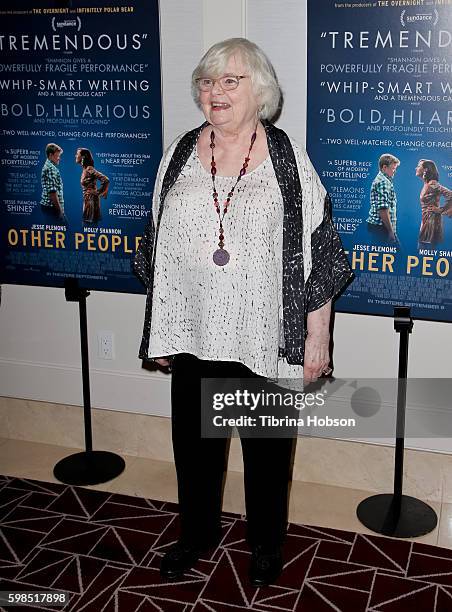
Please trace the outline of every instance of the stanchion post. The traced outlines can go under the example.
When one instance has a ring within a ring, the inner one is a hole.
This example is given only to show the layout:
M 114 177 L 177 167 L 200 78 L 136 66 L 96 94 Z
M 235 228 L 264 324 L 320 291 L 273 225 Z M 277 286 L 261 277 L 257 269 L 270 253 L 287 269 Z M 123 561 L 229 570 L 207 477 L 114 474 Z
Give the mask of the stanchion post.
M 92 451 L 92 433 L 91 410 L 89 364 L 88 336 L 87 327 L 87 304 L 86 299 L 90 294 L 88 290 L 78 287 L 78 282 L 72 282 L 76 279 L 68 279 L 65 288 L 66 301 L 78 302 L 79 306 L 80 342 L 81 350 L 82 376 L 83 401 L 84 407 L 85 450 L 88 452 Z
M 399 349 L 398 380 L 397 408 L 396 431 L 395 463 L 394 472 L 394 500 L 396 505 L 400 510 L 403 486 L 404 449 L 405 431 L 408 361 L 409 336 L 413 328 L 413 322 L 409 307 L 396 307 L 394 310 L 394 330 L 400 334 Z
M 89 367 L 87 309 L 86 299 L 90 294 L 88 290 L 79 286 L 77 279 L 71 278 L 65 280 L 65 295 L 67 301 L 79 303 L 80 338 L 81 354 L 83 400 L 84 412 L 85 451 L 68 456 L 57 463 L 54 468 L 54 476 L 63 483 L 74 485 L 91 485 L 103 483 L 117 477 L 125 468 L 125 462 L 119 455 L 106 451 L 93 451 Z
M 364 499 L 357 507 L 357 516 L 361 523 L 373 531 L 385 535 L 402 538 L 423 536 L 433 530 L 437 524 L 437 517 L 435 512 L 428 504 L 411 496 L 403 495 L 403 476 L 405 433 L 405 420 L 407 389 L 408 351 L 409 336 L 413 328 L 410 307 L 395 307 L 394 312 L 394 330 L 400 335 L 399 346 L 398 381 L 397 398 L 396 434 L 393 493 L 376 495 Z

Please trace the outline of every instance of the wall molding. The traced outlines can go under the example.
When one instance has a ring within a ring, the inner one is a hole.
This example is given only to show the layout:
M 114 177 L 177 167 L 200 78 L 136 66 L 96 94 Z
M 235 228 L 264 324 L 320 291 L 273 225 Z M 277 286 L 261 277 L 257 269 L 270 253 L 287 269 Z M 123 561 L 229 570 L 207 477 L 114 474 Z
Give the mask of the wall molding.
M 90 373 L 92 407 L 101 409 L 159 416 L 168 416 L 170 412 L 170 377 L 164 374 L 143 370 L 143 373 L 91 368 Z M 0 358 L 0 377 L 2 381 L 2 394 L 7 397 L 78 406 L 83 405 L 81 373 L 81 368 L 73 365 Z M 58 377 L 58 384 L 52 385 L 48 383 Z
M 119 412 L 168 417 L 171 413 L 170 402 L 171 377 L 162 373 L 144 370 L 135 372 L 90 368 L 90 374 L 92 407 Z M 2 394 L 7 397 L 78 406 L 83 406 L 81 372 L 81 368 L 73 365 L 0 358 L 0 377 L 2 381 Z M 450 410 L 442 405 L 422 403 L 416 399 L 411 402 L 407 411 L 407 420 L 418 423 L 422 433 L 421 437 L 406 439 L 406 448 L 410 448 L 442 453 L 450 453 L 450 439 L 441 435 L 450 422 Z M 350 405 L 352 385 L 345 385 L 329 397 L 328 414 L 357 418 Z M 351 435 L 346 438 L 338 436 L 313 436 L 321 439 L 344 440 L 368 444 L 393 445 L 394 438 L 388 425 L 388 437 L 376 437 Z M 382 401 L 381 406 L 387 419 L 393 417 L 394 429 L 395 433 L 395 395 L 394 402 Z M 57 379 L 59 384 L 52 385 L 51 381 Z
M 366 444 L 353 441 L 302 437 L 298 441 L 295 454 L 293 480 L 377 492 L 389 492 L 392 487 L 394 449 L 386 445 Z M 56 444 L 70 449 L 83 448 L 83 420 L 81 407 L 0 397 L 0 430 L 6 439 L 19 440 L 45 444 Z M 145 457 L 160 461 L 173 462 L 173 455 L 171 441 L 171 422 L 170 418 L 100 409 L 93 409 L 93 435 L 94 447 L 99 450 L 108 450 L 132 457 Z M 405 454 L 404 478 L 404 493 L 426 500 L 452 502 L 452 455 L 413 450 L 407 450 Z M 228 470 L 238 472 L 244 471 L 239 438 L 232 438 Z

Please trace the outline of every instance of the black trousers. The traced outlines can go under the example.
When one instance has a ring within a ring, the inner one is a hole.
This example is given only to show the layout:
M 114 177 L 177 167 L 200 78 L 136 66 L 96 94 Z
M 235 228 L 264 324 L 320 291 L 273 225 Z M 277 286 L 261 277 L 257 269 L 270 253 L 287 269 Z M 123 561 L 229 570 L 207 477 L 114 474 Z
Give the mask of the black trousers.
M 240 363 L 201 360 L 190 354 L 179 354 L 174 357 L 172 371 L 172 439 L 178 483 L 178 491 L 181 526 L 181 538 L 190 543 L 198 543 L 205 547 L 218 542 L 221 531 L 220 518 L 222 503 L 223 481 L 226 469 L 228 438 L 205 438 L 201 436 L 201 379 L 205 377 L 218 378 L 260 378 Z M 291 477 L 293 453 L 295 446 L 295 438 L 242 438 L 241 443 L 243 456 L 248 545 L 252 547 L 259 545 L 267 547 L 281 546 L 287 526 L 288 492 Z

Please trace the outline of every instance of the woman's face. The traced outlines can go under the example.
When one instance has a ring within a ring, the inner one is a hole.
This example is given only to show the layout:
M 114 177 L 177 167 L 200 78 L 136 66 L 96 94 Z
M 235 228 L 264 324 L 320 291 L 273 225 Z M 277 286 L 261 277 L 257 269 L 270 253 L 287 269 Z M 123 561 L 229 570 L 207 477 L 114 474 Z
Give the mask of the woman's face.
M 418 164 L 415 170 L 416 176 L 421 177 L 422 177 L 424 173 L 424 169 L 422 163 L 420 162 L 418 162 Z
M 75 157 L 75 161 L 77 164 L 81 164 L 82 160 L 82 156 L 80 150 L 77 150 L 76 153 Z
M 199 100 L 206 119 L 212 126 L 222 128 L 232 132 L 238 132 L 250 122 L 257 120 L 258 102 L 252 88 L 250 75 L 238 53 L 229 60 L 222 75 L 246 76 L 247 78 L 241 79 L 237 88 L 231 91 L 224 91 L 217 80 L 209 92 L 200 92 Z M 208 77 L 212 75 L 202 75 Z

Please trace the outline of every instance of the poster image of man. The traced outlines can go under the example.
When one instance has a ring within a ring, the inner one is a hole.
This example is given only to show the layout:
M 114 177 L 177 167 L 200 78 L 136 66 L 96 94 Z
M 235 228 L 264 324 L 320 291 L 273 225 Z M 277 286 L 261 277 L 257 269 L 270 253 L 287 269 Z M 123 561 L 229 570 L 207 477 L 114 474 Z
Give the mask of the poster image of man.
M 367 220 L 368 230 L 374 240 L 381 242 L 396 245 L 398 241 L 396 230 L 397 222 L 397 198 L 393 182 L 395 173 L 400 163 L 398 158 L 388 153 L 385 153 L 379 157 L 379 171 L 372 183 L 370 193 L 370 208 Z
M 430 160 L 420 159 L 416 168 L 416 175 L 424 182 L 420 194 L 420 202 L 422 214 L 422 219 L 419 233 L 418 244 L 419 248 L 434 246 L 443 241 L 444 237 L 443 220 L 443 216 L 452 217 L 452 190 L 446 188 L 439 183 L 439 173 L 436 165 L 434 161 Z M 442 197 L 444 200 L 444 206 L 440 206 Z
M 86 148 L 78 148 L 76 152 L 75 161 L 82 166 L 81 184 L 83 199 L 83 221 L 86 223 L 96 223 L 100 220 L 101 216 L 100 198 L 107 198 L 110 180 L 104 175 L 95 169 L 93 156 L 90 150 Z M 98 181 L 101 185 L 98 187 Z
M 41 203 L 41 209 L 45 215 L 50 216 L 55 220 L 56 217 L 61 223 L 66 223 L 66 219 L 64 209 L 64 204 L 63 183 L 59 167 L 60 160 L 63 150 L 58 144 L 52 143 L 48 143 L 45 150 L 46 159 L 41 171 L 41 184 L 42 188 Z

